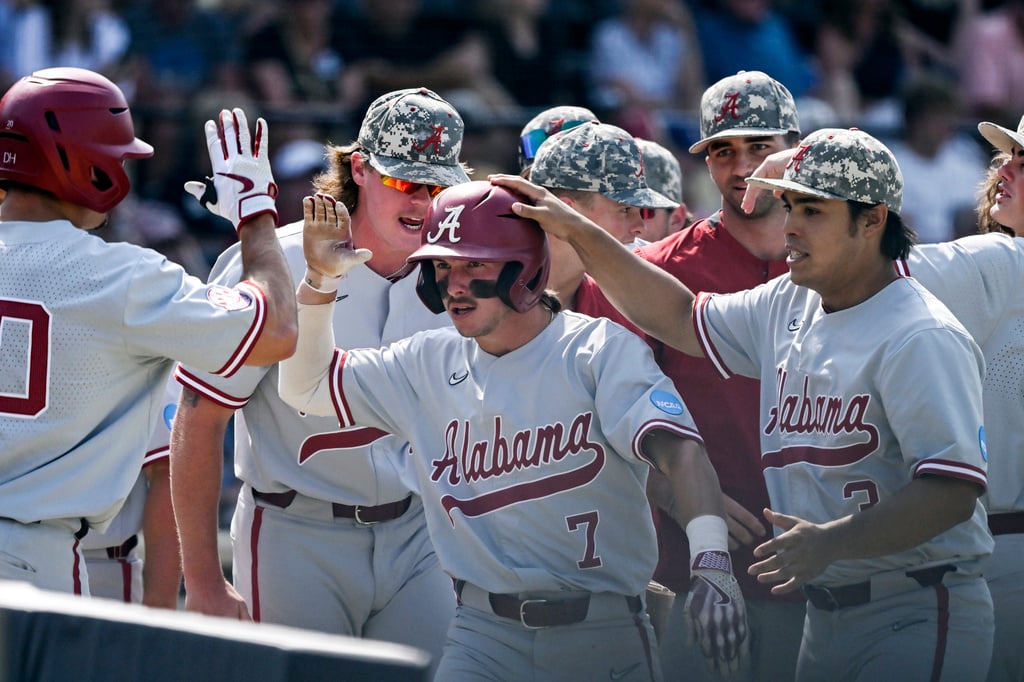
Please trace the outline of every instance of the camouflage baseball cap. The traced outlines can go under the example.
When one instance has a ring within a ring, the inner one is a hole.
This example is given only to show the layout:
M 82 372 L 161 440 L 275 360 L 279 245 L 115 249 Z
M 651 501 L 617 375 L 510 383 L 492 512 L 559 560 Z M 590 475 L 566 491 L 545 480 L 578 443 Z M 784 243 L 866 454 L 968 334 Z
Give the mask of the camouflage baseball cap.
M 787 190 L 822 198 L 861 202 L 872 205 L 884 204 L 892 211 L 899 213 L 902 205 L 903 182 L 902 173 L 892 152 L 875 138 L 860 130 L 825 128 L 808 135 L 801 143 L 795 155 L 787 166 L 782 179 L 746 178 L 747 184 L 765 188 Z
M 800 133 L 798 114 L 793 97 L 784 85 L 760 71 L 740 71 L 736 75 L 723 78 L 705 90 L 700 103 L 700 130 L 703 138 L 689 148 L 690 153 L 701 153 L 712 140 L 730 137 L 738 137 L 782 135 L 792 132 Z
M 412 182 L 448 186 L 470 181 L 459 160 L 464 130 L 464 123 L 459 113 L 445 100 L 428 88 L 411 88 L 391 92 L 377 98 L 369 107 L 361 125 L 357 140 L 367 153 L 370 165 L 382 174 Z
M 1015 132 L 994 123 L 988 122 L 982 122 L 978 124 L 979 132 L 995 147 L 1002 152 L 1011 153 L 1014 146 L 1024 149 L 1024 117 L 1022 117 Z
M 682 190 L 682 175 L 681 166 L 678 160 L 670 150 L 655 142 L 640 138 L 634 138 L 642 154 L 646 179 L 649 186 L 678 205 L 683 203 Z
M 635 140 L 627 131 L 613 125 L 591 122 L 554 135 L 539 148 L 530 171 L 530 180 L 539 185 L 550 188 L 597 192 L 618 203 L 639 208 L 674 208 L 676 203 L 648 187 L 645 176 L 643 158 Z
M 521 169 L 529 165 L 536 155 L 537 150 L 542 143 L 552 135 L 588 122 L 597 121 L 598 117 L 588 108 L 578 106 L 564 105 L 550 108 L 543 111 L 532 118 L 523 128 L 520 134 L 519 160 Z

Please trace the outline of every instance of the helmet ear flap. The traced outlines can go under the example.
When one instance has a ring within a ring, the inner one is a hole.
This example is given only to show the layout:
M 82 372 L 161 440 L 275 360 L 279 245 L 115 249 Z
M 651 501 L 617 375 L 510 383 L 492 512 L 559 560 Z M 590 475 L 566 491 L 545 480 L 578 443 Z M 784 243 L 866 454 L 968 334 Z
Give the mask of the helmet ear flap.
M 520 312 L 525 311 L 513 301 L 512 289 L 515 285 L 518 278 L 523 269 L 523 265 L 515 261 L 510 261 L 504 266 L 499 274 L 496 285 L 497 293 L 501 301 L 511 308 Z
M 445 312 L 445 307 L 436 280 L 436 272 L 432 261 L 428 260 L 421 260 L 416 287 L 416 291 L 420 299 L 429 310 L 435 314 L 439 314 Z

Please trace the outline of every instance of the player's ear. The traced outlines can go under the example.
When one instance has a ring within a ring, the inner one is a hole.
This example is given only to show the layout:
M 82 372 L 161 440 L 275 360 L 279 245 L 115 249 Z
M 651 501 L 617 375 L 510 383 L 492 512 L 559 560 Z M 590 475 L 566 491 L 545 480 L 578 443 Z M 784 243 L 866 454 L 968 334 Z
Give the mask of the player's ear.
M 880 235 L 885 233 L 884 232 L 888 217 L 888 208 L 883 204 L 878 204 L 860 213 L 859 222 L 861 222 L 866 236 L 871 236 L 876 233 Z

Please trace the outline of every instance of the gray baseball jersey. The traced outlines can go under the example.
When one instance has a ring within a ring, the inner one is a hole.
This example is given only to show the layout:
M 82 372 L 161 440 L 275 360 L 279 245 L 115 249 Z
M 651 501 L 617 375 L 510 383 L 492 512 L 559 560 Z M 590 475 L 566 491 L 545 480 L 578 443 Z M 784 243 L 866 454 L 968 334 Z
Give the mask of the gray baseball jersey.
M 897 264 L 898 271 L 917 280 L 947 306 L 979 344 L 985 356 L 984 407 L 988 461 L 988 486 L 984 500 L 990 513 L 1024 511 L 1024 431 L 1021 427 L 1024 421 L 1024 298 L 1020 291 L 1024 262 L 1024 240 L 1011 238 L 1003 234 L 972 235 L 953 242 L 917 245 L 912 251 L 908 260 Z
M 121 508 L 104 532 L 90 531 L 82 541 L 81 546 L 88 570 L 90 594 L 95 597 L 102 597 L 140 604 L 143 596 L 143 566 L 144 558 L 138 536 L 142 532 L 148 489 L 146 475 L 141 472 Z M 160 417 L 154 429 L 143 458 L 143 467 L 168 458 L 171 426 L 180 393 L 180 386 L 172 380 L 167 382 Z
M 381 350 L 349 350 L 335 355 L 328 381 L 321 382 L 307 409 L 318 414 L 336 413 L 343 425 L 359 424 L 402 434 L 412 443 L 412 469 L 422 493 L 431 535 L 443 568 L 451 575 L 490 592 L 507 593 L 570 590 L 636 595 L 645 590 L 657 560 L 655 534 L 644 488 L 650 466 L 639 449 L 644 435 L 659 427 L 699 441 L 693 422 L 671 383 L 657 367 L 647 346 L 637 337 L 616 324 L 565 311 L 559 314 L 533 341 L 501 357 L 490 356 L 474 341 L 447 329 L 421 333 Z
M 735 294 L 699 294 L 693 320 L 705 353 L 724 375 L 740 374 L 761 380 L 762 465 L 774 510 L 819 523 L 857 513 L 905 487 L 912 478 L 926 475 L 954 477 L 986 485 L 986 467 L 981 410 L 981 387 L 984 365 L 980 349 L 963 327 L 939 301 L 911 278 L 899 278 L 871 298 L 849 309 L 825 314 L 818 294 L 782 276 L 760 287 Z M 837 561 L 813 581 L 823 586 L 859 583 L 885 571 L 954 563 L 967 573 L 978 572 L 977 563 L 991 552 L 993 542 L 987 530 L 984 510 L 979 500 L 972 518 L 909 550 L 874 558 Z
M 87 519 L 94 528 L 103 531 L 136 482 L 147 442 L 160 416 L 164 388 L 174 357 L 226 376 L 240 368 L 262 330 L 265 317 L 264 293 L 248 282 L 233 288 L 207 285 L 153 251 L 122 243 L 108 243 L 64 221 L 41 222 L 4 222 L 0 246 L 0 449 L 0 516 L 24 522 Z
M 332 517 L 333 504 L 377 506 L 406 500 L 412 490 L 399 474 L 407 458 L 407 440 L 373 427 L 339 428 L 338 419 L 299 414 L 279 399 L 277 365 L 268 368 L 246 367 L 228 379 L 203 373 L 182 365 L 175 374 L 181 383 L 222 406 L 235 409 L 235 474 L 243 483 L 232 521 L 233 582 L 256 620 L 402 643 L 425 649 L 438 659 L 455 603 L 450 580 L 442 573 L 428 535 L 420 501 L 413 499 L 401 517 L 369 526 L 353 519 Z M 334 333 L 351 347 L 379 347 L 421 330 L 450 325 L 448 316 L 430 314 L 415 293 L 415 275 L 392 282 L 363 265 L 348 273 L 337 293 Z M 297 286 L 305 270 L 301 222 L 278 229 L 278 237 Z M 238 248 L 229 248 L 216 263 L 211 277 L 226 284 L 237 279 L 241 271 Z M 253 500 L 252 492 L 298 494 L 286 508 Z M 408 627 L 412 618 L 419 626 Z
M 227 408 L 242 410 L 236 415 L 235 472 L 239 479 L 266 493 L 292 489 L 312 498 L 349 504 L 376 505 L 403 499 L 410 491 L 396 474 L 396 462 L 404 458 L 405 440 L 376 429 L 348 428 L 339 430 L 337 419 L 298 414 L 277 396 L 277 367 L 245 367 L 230 377 L 214 376 L 183 364 L 175 373 L 179 381 L 190 389 Z M 450 325 L 447 315 L 433 315 L 422 305 L 415 292 L 415 275 L 392 283 L 363 265 L 350 272 L 338 288 L 334 332 L 339 342 L 351 348 L 379 347 L 408 336 L 417 331 Z M 277 233 L 297 286 L 305 270 L 301 222 L 280 228 Z M 241 271 L 240 250 L 234 245 L 218 259 L 210 280 L 229 284 L 239 278 Z

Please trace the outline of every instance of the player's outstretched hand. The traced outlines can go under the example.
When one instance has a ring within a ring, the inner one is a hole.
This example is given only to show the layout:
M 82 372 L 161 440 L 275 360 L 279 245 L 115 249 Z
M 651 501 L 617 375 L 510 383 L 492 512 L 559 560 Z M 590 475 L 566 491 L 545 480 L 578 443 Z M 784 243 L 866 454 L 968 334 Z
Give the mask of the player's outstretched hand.
M 692 639 L 701 647 L 709 670 L 724 675 L 737 671 L 748 650 L 748 633 L 745 603 L 739 587 L 731 569 L 731 559 L 726 551 L 705 551 L 698 554 L 691 569 L 691 583 L 685 606 L 689 620 Z
M 766 508 L 763 513 L 767 521 L 784 531 L 756 547 L 753 552 L 754 556 L 762 560 L 748 567 L 748 574 L 756 576 L 760 583 L 778 583 L 771 588 L 772 593 L 781 595 L 798 590 L 823 572 L 836 556 L 836 539 L 820 524 L 815 524 L 799 518 L 775 512 Z
M 241 109 L 221 110 L 217 121 L 209 120 L 205 122 L 205 132 L 213 173 L 204 181 L 190 181 L 185 183 L 185 190 L 194 196 L 212 213 L 229 220 L 237 231 L 249 220 L 259 215 L 270 214 L 277 223 L 276 200 L 278 189 L 273 179 L 269 158 L 267 122 L 261 118 L 257 120 L 254 139 L 250 134 L 246 116 Z
M 350 270 L 367 261 L 373 256 L 369 249 L 354 249 L 351 239 L 351 220 L 347 208 L 330 195 L 318 193 L 313 196 L 306 196 L 303 201 L 304 211 L 303 244 L 307 270 L 304 280 L 307 286 L 321 293 L 335 292 L 340 281 Z
M 797 152 L 799 148 L 792 148 L 773 153 L 765 158 L 749 177 L 772 179 L 782 179 L 785 170 Z M 757 199 L 762 191 L 768 191 L 763 188 L 748 184 L 741 202 L 741 207 L 746 213 L 750 213 L 754 210 Z M 772 190 L 775 197 L 781 196 L 781 190 Z

